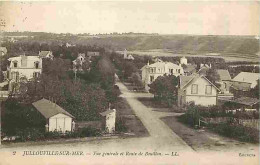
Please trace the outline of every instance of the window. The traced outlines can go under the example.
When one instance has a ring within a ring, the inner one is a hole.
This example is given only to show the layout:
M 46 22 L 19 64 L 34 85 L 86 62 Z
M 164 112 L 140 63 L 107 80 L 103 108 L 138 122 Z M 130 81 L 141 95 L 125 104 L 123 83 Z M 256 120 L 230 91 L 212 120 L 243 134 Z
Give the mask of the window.
M 154 80 L 154 76 L 150 76 L 150 82 L 153 82 Z
M 17 61 L 14 61 L 13 64 L 14 68 L 17 68 Z
M 35 68 L 38 69 L 39 67 L 39 62 L 35 62 Z
M 180 69 L 178 69 L 178 73 L 180 73 Z
M 173 69 L 169 69 L 170 74 L 173 74 Z
M 33 75 L 34 78 L 38 78 L 40 74 L 39 72 L 34 72 Z
M 212 94 L 212 85 L 206 85 L 206 94 L 209 94 L 207 95 Z
M 198 94 L 198 85 L 196 84 L 192 84 L 191 93 L 192 94 Z

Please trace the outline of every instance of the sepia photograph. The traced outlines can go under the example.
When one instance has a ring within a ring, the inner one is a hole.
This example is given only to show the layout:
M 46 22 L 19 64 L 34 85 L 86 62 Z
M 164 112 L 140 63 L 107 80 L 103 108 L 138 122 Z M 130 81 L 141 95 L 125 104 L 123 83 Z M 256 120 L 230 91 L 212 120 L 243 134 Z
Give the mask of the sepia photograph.
M 259 40 L 260 18 L 260 2 L 255 0 L 243 1 L 152 1 L 148 0 L 114 1 L 20 1 L 0 1 L 0 161 L 0 165 L 92 165 L 159 165 L 259 165 L 259 100 L 260 44 Z

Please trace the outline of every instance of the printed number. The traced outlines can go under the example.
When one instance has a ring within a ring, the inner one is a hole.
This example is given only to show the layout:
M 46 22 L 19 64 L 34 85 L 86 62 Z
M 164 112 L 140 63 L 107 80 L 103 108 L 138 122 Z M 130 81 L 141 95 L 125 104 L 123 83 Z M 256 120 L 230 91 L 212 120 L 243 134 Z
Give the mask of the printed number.
M 13 151 L 13 155 L 17 154 L 16 153 L 16 151 Z

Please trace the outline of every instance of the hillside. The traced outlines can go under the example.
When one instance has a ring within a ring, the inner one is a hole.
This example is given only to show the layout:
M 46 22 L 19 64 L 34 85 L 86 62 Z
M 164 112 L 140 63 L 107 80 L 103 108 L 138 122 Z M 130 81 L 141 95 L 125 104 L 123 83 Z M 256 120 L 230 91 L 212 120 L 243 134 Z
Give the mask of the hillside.
M 81 35 L 61 34 L 43 33 L 23 32 L 15 33 L 16 36 L 22 35 L 35 36 L 32 38 L 26 38 L 23 40 L 36 40 L 42 42 L 69 42 L 75 44 L 91 45 L 95 45 L 105 47 L 109 49 L 118 50 L 143 50 L 162 49 L 166 49 L 171 52 L 176 53 L 192 53 L 190 54 L 208 53 L 212 52 L 213 53 L 238 54 L 245 54 L 256 55 L 259 51 L 259 40 L 256 39 L 255 36 L 214 36 L 210 35 L 206 36 L 198 35 L 169 35 L 147 34 L 131 34 L 91 35 Z M 5 33 L 5 36 L 15 35 L 14 34 L 10 33 Z

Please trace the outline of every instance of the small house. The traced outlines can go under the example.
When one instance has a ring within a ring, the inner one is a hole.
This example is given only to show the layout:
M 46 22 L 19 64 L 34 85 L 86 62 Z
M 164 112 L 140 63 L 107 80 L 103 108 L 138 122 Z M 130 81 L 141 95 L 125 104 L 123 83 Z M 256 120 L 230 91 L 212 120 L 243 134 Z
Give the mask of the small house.
M 102 128 L 103 127 L 107 133 L 114 133 L 115 131 L 116 114 L 116 110 L 114 109 L 110 109 L 108 110 L 99 114 L 102 116 L 103 116 L 102 122 L 103 124 Z
M 219 76 L 220 79 L 219 80 L 217 83 L 220 84 L 220 89 L 222 93 L 229 93 L 230 88 L 231 84 L 232 86 L 231 77 L 228 70 L 221 69 L 217 69 L 216 71 Z
M 53 57 L 52 51 L 39 51 L 39 57 L 42 58 L 46 58 L 53 59 L 54 55 Z
M 255 87 L 256 87 L 257 84 L 259 80 L 259 73 L 244 72 L 240 72 L 237 76 L 232 79 L 232 87 L 237 90 L 247 91 Z
M 194 75 L 196 76 L 180 76 L 179 82 L 178 97 L 178 105 L 181 106 L 185 104 L 190 102 L 194 102 L 196 106 L 197 105 L 208 106 L 217 104 L 218 93 L 220 90 L 204 76 Z
M 46 119 L 46 130 L 49 131 L 58 131 L 64 133 L 67 131 L 73 131 L 73 128 L 75 125 L 73 121 L 75 117 L 56 104 L 44 98 L 40 100 L 33 103 L 33 105 L 36 109 L 36 110 L 40 112 L 42 116 Z

